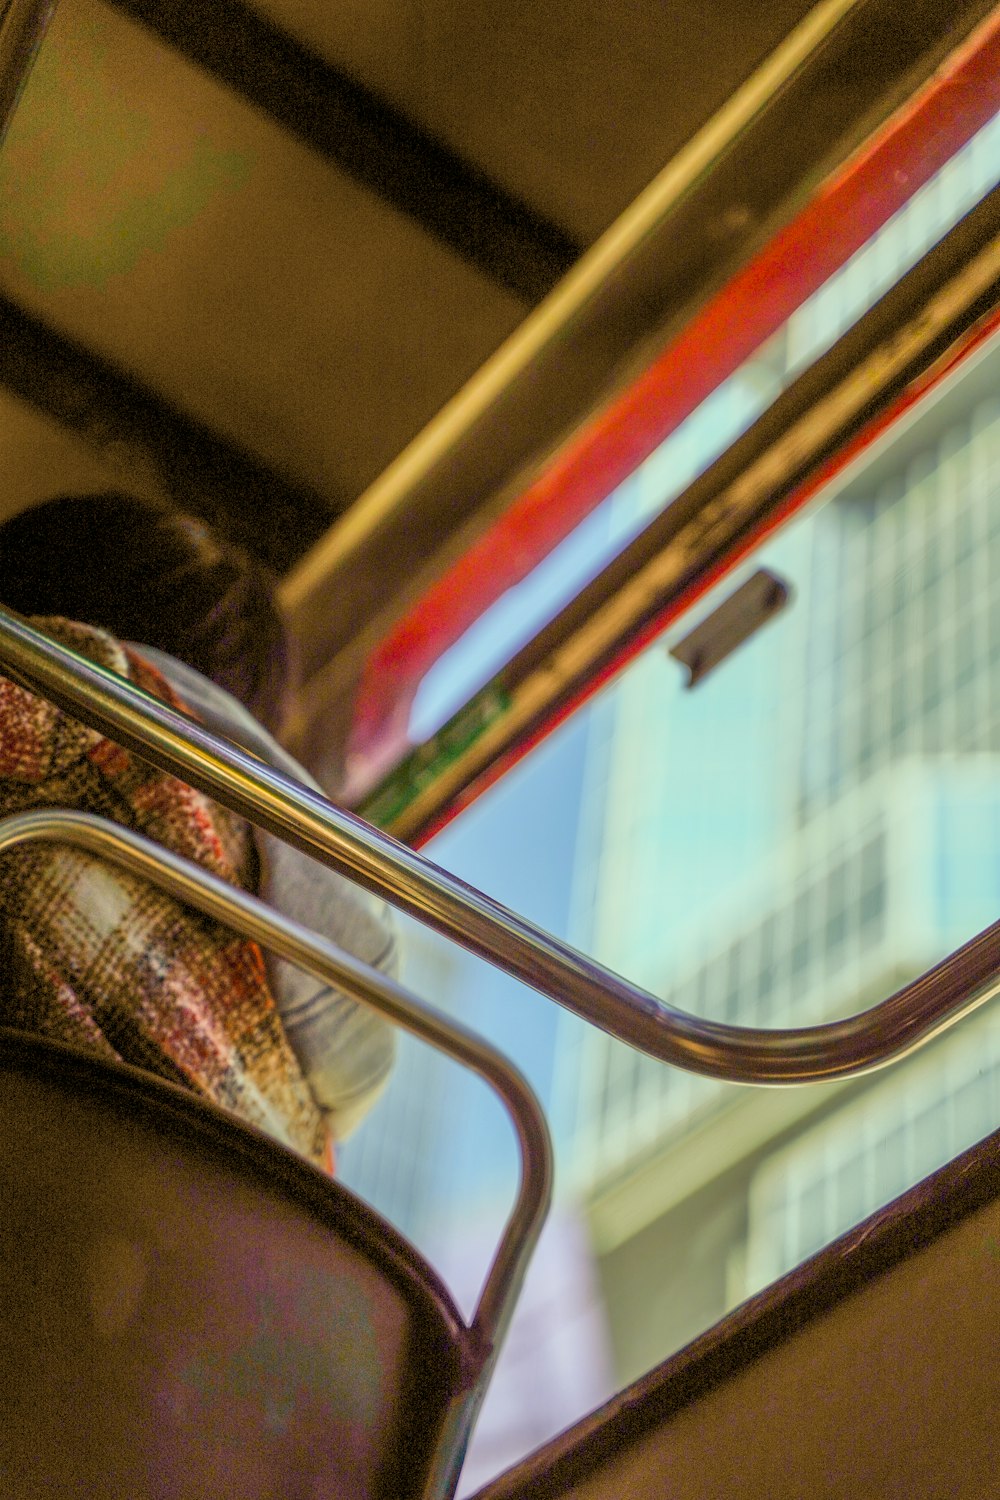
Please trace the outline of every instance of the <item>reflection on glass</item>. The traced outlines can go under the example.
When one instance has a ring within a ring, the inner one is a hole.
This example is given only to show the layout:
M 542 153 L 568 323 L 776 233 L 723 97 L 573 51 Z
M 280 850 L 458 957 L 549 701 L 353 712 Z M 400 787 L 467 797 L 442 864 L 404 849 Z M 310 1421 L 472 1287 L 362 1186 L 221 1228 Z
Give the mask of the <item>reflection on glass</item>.
M 703 402 L 622 485 L 521 582 L 499 599 L 427 673 L 414 700 L 408 736 L 415 744 L 425 741 L 486 683 L 637 535 L 650 518 L 669 504 L 757 420 L 787 386 L 824 352 L 1000 181 L 1000 115 L 987 125 L 810 298 L 761 349 Z

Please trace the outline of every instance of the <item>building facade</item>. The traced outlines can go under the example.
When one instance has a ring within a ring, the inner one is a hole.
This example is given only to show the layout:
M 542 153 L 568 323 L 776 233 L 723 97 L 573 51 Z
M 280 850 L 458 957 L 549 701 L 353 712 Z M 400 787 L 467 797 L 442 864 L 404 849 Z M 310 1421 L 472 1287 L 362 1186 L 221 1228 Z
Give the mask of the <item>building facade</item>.
M 791 585 L 791 606 L 690 692 L 681 669 L 660 644 L 430 849 L 432 857 L 682 1009 L 747 1026 L 804 1025 L 854 1012 L 889 994 L 1000 915 L 1000 418 L 998 357 L 983 359 L 747 566 L 768 566 Z M 621 1380 L 647 1369 L 747 1295 L 998 1124 L 997 1026 L 988 1007 L 926 1054 L 866 1081 L 811 1090 L 740 1090 L 662 1068 L 431 940 L 411 938 L 406 979 L 512 1054 L 538 1088 L 554 1126 L 562 1201 L 586 1206 Z M 998 179 L 1000 125 L 993 122 L 680 428 L 587 524 L 594 550 L 565 564 L 583 577 L 686 486 Z M 407 1042 L 389 1095 L 343 1158 L 344 1177 L 427 1250 L 490 1238 L 513 1191 L 514 1153 L 484 1095 L 439 1060 Z
M 606 795 L 589 804 L 594 867 L 579 897 L 575 937 L 583 946 L 682 1010 L 745 1026 L 799 1026 L 856 1013 L 916 976 L 1000 916 L 1000 400 L 1000 354 L 985 356 L 743 570 L 768 566 L 790 583 L 793 605 L 690 692 L 662 648 L 637 661 L 605 704 L 593 758 Z M 571 1115 L 575 1190 L 589 1200 L 622 1374 L 631 1376 L 1000 1123 L 1000 1022 L 988 1006 L 923 1056 L 845 1088 L 796 1091 L 798 1102 L 779 1108 L 771 1091 L 742 1090 L 665 1069 L 595 1032 L 572 1032 L 560 1054 Z M 785 331 L 782 353 L 790 369 L 818 342 L 821 314 L 837 332 L 865 289 L 857 266 Z M 957 183 L 906 210 L 936 231 Z M 885 245 L 869 248 L 870 297 L 891 267 Z M 903 216 L 887 232 L 897 245 L 918 232 Z M 742 580 L 737 575 L 703 608 L 706 613 Z M 685 1261 L 678 1236 L 704 1248 Z M 674 1295 L 666 1307 L 660 1285 L 669 1271 Z M 974 152 L 954 169 L 973 174 Z

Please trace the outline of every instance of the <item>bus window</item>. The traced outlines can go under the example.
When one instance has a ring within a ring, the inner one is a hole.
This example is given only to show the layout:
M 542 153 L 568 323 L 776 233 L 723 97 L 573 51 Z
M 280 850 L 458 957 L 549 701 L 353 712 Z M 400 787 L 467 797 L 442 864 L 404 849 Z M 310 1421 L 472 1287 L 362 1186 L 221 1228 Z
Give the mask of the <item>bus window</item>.
M 1000 342 L 994 337 L 732 573 L 533 753 L 428 844 L 430 856 L 682 1009 L 747 1026 L 797 1026 L 854 1013 L 893 992 L 993 921 L 1000 906 L 1000 679 L 997 667 L 1000 451 Z M 711 1082 L 662 1068 L 461 955 L 441 956 L 427 938 L 411 960 L 449 999 L 525 1066 L 546 1103 L 556 1134 L 564 1220 L 589 1249 L 577 1281 L 589 1287 L 577 1325 L 588 1329 L 590 1368 L 612 1388 L 648 1369 L 746 1297 L 990 1131 L 1000 1084 L 1000 1028 L 989 1006 L 913 1060 L 860 1081 L 786 1093 Z M 343 1170 L 375 1200 L 390 1186 L 386 1159 L 412 1196 L 401 1212 L 414 1235 L 477 1252 L 511 1174 L 486 1109 L 471 1091 L 440 1087 L 406 1058 L 397 1083 Z M 694 686 L 670 649 L 760 568 L 789 581 L 790 605 Z M 510 1346 L 522 1369 L 555 1368 L 561 1356 L 537 1315 Z M 447 1144 L 460 1147 L 446 1174 L 427 1168 Z M 517 1425 L 509 1405 L 483 1419 L 487 1449 L 493 1421 Z M 434 1178 L 427 1197 L 413 1193 L 423 1171 Z M 537 1439 L 538 1395 L 526 1427 Z

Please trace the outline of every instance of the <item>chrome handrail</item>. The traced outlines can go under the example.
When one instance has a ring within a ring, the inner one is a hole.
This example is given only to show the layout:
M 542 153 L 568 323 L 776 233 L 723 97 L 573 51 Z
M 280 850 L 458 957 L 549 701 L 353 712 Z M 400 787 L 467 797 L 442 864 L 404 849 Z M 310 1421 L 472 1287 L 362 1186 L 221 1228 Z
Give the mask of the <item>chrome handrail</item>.
M 60 809 L 43 809 L 12 815 L 0 821 L 0 853 L 32 840 L 66 844 L 112 862 L 380 1012 L 397 1025 L 476 1072 L 499 1097 L 514 1126 L 520 1157 L 520 1179 L 515 1199 L 468 1329 L 478 1364 L 473 1385 L 458 1392 L 451 1424 L 426 1495 L 447 1494 L 452 1477 L 452 1460 L 473 1419 L 479 1397 L 507 1327 L 527 1267 L 550 1205 L 553 1172 L 551 1144 L 544 1114 L 530 1086 L 516 1068 L 492 1046 L 403 987 L 264 902 L 134 831 L 90 814 Z
M 55 642 L 14 614 L 0 609 L 0 671 L 126 747 L 201 790 L 254 823 L 363 886 L 612 1035 L 666 1063 L 718 1079 L 755 1084 L 791 1084 L 848 1077 L 870 1071 L 912 1051 L 1000 991 L 1000 922 L 985 930 L 941 964 L 869 1010 L 843 1020 L 805 1028 L 771 1031 L 716 1023 L 681 1012 L 615 974 L 316 793 L 285 776 L 118 676 Z

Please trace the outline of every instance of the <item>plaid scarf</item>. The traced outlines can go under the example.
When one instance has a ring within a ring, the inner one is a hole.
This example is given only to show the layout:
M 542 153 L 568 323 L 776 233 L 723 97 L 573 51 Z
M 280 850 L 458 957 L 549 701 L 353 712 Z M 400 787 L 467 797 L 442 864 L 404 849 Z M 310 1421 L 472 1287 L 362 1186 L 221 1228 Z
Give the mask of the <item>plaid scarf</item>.
M 285 1036 L 268 984 L 260 949 L 125 871 L 68 846 L 36 842 L 11 850 L 0 857 L 0 953 L 3 963 L 0 1022 L 101 1052 L 179 1083 L 233 1111 L 320 1163 L 327 1159 L 323 1121 Z M 63 807 L 97 814 L 140 832 L 234 884 L 254 889 L 256 854 L 247 824 L 195 790 L 140 760 L 42 699 L 0 677 L 0 816 L 41 807 Z M 158 671 L 102 630 L 55 619 L 32 622 L 70 648 L 119 674 L 178 709 L 186 708 Z

